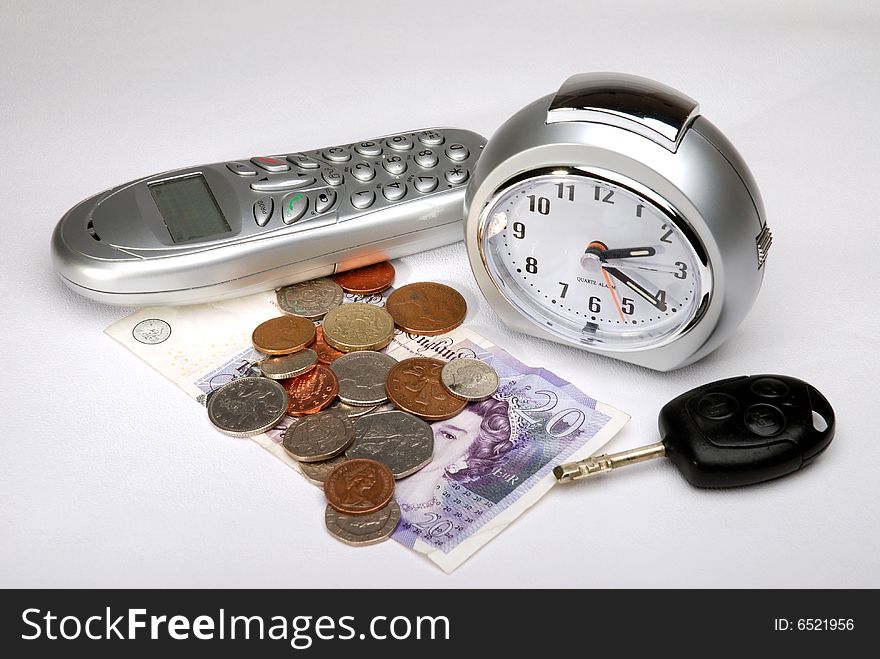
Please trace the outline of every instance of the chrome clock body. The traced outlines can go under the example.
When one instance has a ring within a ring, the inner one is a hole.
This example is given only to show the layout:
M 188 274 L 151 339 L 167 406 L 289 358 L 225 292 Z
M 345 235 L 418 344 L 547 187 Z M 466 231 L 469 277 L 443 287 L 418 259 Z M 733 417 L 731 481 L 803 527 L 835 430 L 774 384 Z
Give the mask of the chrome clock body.
M 760 195 L 750 172 L 733 146 L 699 111 L 696 101 L 662 84 L 633 76 L 606 73 L 574 75 L 556 92 L 525 107 L 499 128 L 481 155 L 466 195 L 466 243 L 473 272 L 485 297 L 507 325 L 526 333 L 658 370 L 671 370 L 695 361 L 718 347 L 743 320 L 759 292 L 770 236 Z

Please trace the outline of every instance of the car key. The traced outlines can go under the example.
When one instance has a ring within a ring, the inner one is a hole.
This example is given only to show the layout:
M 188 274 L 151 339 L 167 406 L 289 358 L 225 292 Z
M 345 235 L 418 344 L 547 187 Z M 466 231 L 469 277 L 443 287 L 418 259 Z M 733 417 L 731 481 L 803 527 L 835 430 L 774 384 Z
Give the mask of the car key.
M 807 465 L 828 446 L 833 437 L 835 421 L 833 409 L 825 397 L 811 385 L 796 378 L 779 375 L 754 375 L 737 377 L 713 382 L 688 391 L 666 404 L 659 414 L 660 442 L 628 451 L 597 456 L 555 467 L 554 474 L 559 482 L 569 482 L 606 472 L 619 467 L 659 457 L 668 457 L 679 469 L 687 481 L 696 487 L 719 488 L 754 484 L 787 475 Z

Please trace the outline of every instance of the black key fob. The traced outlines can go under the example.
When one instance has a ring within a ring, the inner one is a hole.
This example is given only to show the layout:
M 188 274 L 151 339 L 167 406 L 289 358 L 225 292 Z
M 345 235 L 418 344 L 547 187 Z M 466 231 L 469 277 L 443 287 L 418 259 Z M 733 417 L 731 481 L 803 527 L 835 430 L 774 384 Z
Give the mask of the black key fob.
M 784 476 L 808 464 L 829 445 L 833 437 L 835 421 L 833 409 L 825 397 L 811 385 L 796 378 L 779 375 L 758 375 L 736 377 L 707 384 L 682 394 L 664 406 L 659 414 L 659 428 L 667 457 L 672 460 L 691 484 L 700 487 L 716 488 L 748 485 Z

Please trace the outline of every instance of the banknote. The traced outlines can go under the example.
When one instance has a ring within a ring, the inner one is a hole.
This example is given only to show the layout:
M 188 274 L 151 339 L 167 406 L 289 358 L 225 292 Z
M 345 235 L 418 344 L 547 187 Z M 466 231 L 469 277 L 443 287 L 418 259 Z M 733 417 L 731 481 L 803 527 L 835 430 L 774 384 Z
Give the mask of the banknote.
M 488 400 L 470 404 L 453 419 L 434 423 L 434 456 L 431 463 L 417 473 L 396 483 L 396 496 L 403 516 L 392 538 L 427 557 L 447 573 L 454 570 L 544 496 L 556 482 L 551 470 L 556 464 L 593 455 L 628 421 L 626 414 L 583 393 L 576 386 L 545 369 L 527 366 L 480 334 L 464 326 L 440 336 L 424 337 L 398 332 L 384 352 L 399 360 L 414 356 L 428 356 L 445 360 L 473 356 L 494 366 L 502 382 L 497 393 Z M 280 313 L 272 292 L 231 300 L 184 307 L 144 308 L 106 328 L 105 332 L 200 402 L 225 383 L 237 377 L 258 374 L 254 364 L 263 357 L 249 343 L 254 326 Z M 251 439 L 298 472 L 299 466 L 280 445 L 283 433 L 294 420 L 288 417 L 275 428 Z M 387 292 L 365 299 L 348 295 L 346 301 L 364 301 L 382 305 Z

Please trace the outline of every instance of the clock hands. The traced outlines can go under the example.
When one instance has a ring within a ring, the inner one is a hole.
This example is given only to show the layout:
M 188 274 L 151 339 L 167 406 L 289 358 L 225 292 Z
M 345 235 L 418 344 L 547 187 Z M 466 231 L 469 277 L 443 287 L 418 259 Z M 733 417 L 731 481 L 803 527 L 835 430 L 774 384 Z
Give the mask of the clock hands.
M 618 312 L 622 322 L 626 323 L 626 319 L 624 315 L 614 287 L 613 283 L 609 277 L 609 275 L 603 267 L 602 272 Z
M 584 253 L 598 259 L 603 275 L 610 290 L 621 319 L 625 321 L 617 296 L 609 276 L 610 275 L 634 291 L 660 311 L 665 312 L 667 308 L 665 291 L 660 290 L 654 295 L 645 287 L 615 266 L 607 265 L 607 259 L 621 259 L 654 256 L 657 251 L 652 247 L 642 247 L 609 249 L 605 244 L 599 241 L 592 241 L 587 248 Z M 622 263 L 620 267 L 627 267 Z
M 614 249 L 609 249 L 602 243 L 594 240 L 588 247 L 585 253 L 597 255 L 601 261 L 612 259 L 636 258 L 654 256 L 656 252 L 655 248 L 651 247 L 620 248 Z
M 642 286 L 619 269 L 603 265 L 602 268 L 603 272 L 611 275 L 620 281 L 638 294 L 660 311 L 665 312 L 667 308 L 665 291 L 661 290 L 654 296 Z

